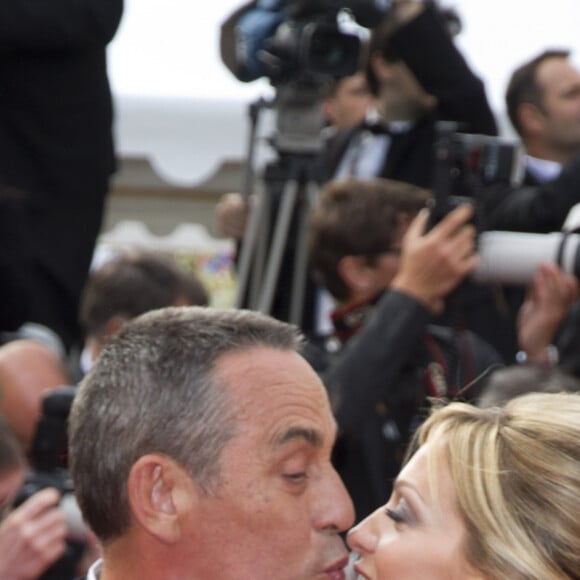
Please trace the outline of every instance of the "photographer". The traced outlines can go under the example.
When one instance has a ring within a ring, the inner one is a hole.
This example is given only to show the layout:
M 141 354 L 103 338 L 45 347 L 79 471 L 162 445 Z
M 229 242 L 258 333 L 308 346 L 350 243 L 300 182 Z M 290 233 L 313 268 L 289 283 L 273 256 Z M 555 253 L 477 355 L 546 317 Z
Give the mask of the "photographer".
M 523 184 L 519 187 L 498 184 L 481 189 L 479 200 L 485 220 L 485 229 L 537 233 L 542 234 L 561 230 L 571 209 L 580 201 L 580 71 L 570 63 L 568 50 L 545 50 L 518 67 L 511 76 L 506 92 L 506 107 L 512 125 L 520 137 L 525 150 Z M 574 307 L 556 342 L 560 350 L 560 361 L 568 371 L 580 377 L 580 365 L 576 363 L 578 348 L 577 326 L 578 307 Z M 524 299 L 524 288 L 516 286 L 497 288 L 508 317 L 515 322 L 518 311 Z M 481 335 L 490 336 L 496 335 L 503 344 L 501 350 L 507 361 L 516 350 L 515 335 L 506 340 L 506 333 L 500 334 L 490 325 Z
M 24 482 L 25 464 L 18 442 L 4 421 L 0 420 L 0 577 L 4 580 L 35 580 L 63 555 L 65 550 L 67 529 L 63 514 L 57 507 L 60 497 L 56 490 L 47 488 L 35 494 L 20 506 L 10 511 L 13 500 Z
M 484 199 L 489 229 L 546 233 L 560 230 L 572 206 L 580 201 L 580 72 L 569 62 L 569 50 L 547 50 L 518 67 L 512 74 L 506 92 L 507 111 L 512 125 L 520 137 L 526 153 L 523 187 L 515 190 L 504 187 L 486 189 Z
M 340 433 L 335 453 L 335 465 L 352 497 L 359 519 L 388 497 L 408 440 L 427 406 L 427 398 L 476 397 L 482 373 L 500 361 L 498 355 L 472 333 L 432 325 L 433 316 L 441 311 L 444 299 L 478 264 L 475 248 L 475 229 L 468 223 L 473 211 L 469 205 L 459 207 L 426 234 L 428 192 L 411 184 L 378 178 L 371 180 L 348 180 L 329 183 L 323 190 L 311 220 L 311 263 L 316 280 L 333 295 L 339 306 L 332 316 L 336 331 L 323 350 L 311 345 L 306 355 L 319 370 L 329 391 Z

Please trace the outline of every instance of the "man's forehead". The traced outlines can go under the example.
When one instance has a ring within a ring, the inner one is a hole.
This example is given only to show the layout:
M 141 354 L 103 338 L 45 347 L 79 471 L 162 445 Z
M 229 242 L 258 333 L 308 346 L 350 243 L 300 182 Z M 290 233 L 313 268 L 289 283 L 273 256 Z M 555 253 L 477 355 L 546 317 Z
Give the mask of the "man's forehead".
M 281 349 L 265 346 L 256 346 L 248 349 L 226 353 L 217 359 L 215 369 L 216 374 L 225 380 L 225 386 L 233 392 L 241 393 L 253 389 L 261 391 L 269 387 L 274 388 L 278 385 L 292 385 L 295 390 L 319 390 L 322 384 L 315 372 L 305 360 L 295 351 L 291 349 Z
M 556 57 L 547 60 L 540 64 L 537 73 L 537 78 L 544 91 L 548 91 L 553 86 L 577 81 L 580 77 L 580 72 L 565 58 Z
M 291 350 L 279 350 L 268 348 L 258 348 L 221 357 L 218 371 L 224 383 L 224 388 L 230 393 L 232 404 L 240 421 L 241 432 L 261 439 L 270 449 L 277 449 L 302 442 L 313 447 L 321 447 L 333 444 L 336 434 L 336 426 L 326 391 L 319 377 L 299 354 Z

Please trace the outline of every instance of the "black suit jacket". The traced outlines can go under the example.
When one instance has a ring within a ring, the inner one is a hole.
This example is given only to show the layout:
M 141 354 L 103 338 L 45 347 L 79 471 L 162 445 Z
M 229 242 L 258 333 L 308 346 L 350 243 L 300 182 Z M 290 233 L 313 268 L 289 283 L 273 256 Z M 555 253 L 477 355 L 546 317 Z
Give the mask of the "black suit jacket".
M 88 273 L 95 242 L 101 225 L 105 199 L 115 164 L 112 128 L 113 118 L 112 98 L 107 76 L 106 47 L 116 32 L 123 10 L 123 0 L 49 0 L 3 0 L 0 4 L 0 187 L 21 193 L 22 234 L 15 244 L 17 252 L 0 258 L 3 279 L 9 279 L 25 310 L 11 325 L 28 320 L 45 324 L 57 332 L 67 345 L 80 338 L 77 323 L 78 301 Z M 14 263 L 22 274 L 19 280 L 9 271 Z M 14 302 L 3 302 L 1 307 L 11 312 Z M 0 252 L 5 252 L 6 244 L 0 241 Z M 0 237 L 8 235 L 0 230 Z
M 123 0 L 86 0 L 74 3 L 63 0 L 40 2 L 32 0 L 4 0 L 0 5 L 0 183 L 17 187 L 30 193 L 38 204 L 85 204 L 95 196 L 101 196 L 108 190 L 108 180 L 114 168 L 111 97 L 106 71 L 106 46 L 115 34 L 123 9 Z M 50 192 L 50 199 L 46 200 L 46 191 Z
M 522 232 L 549 233 L 560 230 L 570 210 L 575 204 L 580 203 L 580 153 L 563 167 L 560 175 L 556 179 L 542 184 L 530 173 L 526 172 L 523 183 L 520 187 L 509 187 L 504 185 L 494 186 L 482 190 L 482 202 L 485 208 L 486 229 Z

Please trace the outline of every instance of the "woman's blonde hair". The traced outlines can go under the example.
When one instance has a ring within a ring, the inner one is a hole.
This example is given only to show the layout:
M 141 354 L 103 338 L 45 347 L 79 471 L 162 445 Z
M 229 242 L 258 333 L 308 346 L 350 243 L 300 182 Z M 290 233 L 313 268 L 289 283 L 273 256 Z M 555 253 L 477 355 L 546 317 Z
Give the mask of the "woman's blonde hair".
M 421 445 L 435 440 L 444 441 L 460 508 L 467 527 L 466 555 L 471 564 L 487 578 L 520 580 L 580 579 L 580 395 L 575 393 L 534 393 L 515 398 L 502 408 L 481 409 L 464 403 L 453 403 L 434 411 L 417 433 L 415 443 Z

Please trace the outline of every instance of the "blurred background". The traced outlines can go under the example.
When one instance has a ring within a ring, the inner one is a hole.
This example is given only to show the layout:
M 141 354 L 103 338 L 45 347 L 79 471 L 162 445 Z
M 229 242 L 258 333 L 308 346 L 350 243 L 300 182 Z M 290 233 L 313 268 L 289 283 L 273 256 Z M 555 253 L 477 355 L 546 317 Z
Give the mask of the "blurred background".
M 214 0 L 202 3 L 189 0 L 128 0 L 120 29 L 110 48 L 110 74 L 116 105 L 117 145 L 121 163 L 110 198 L 104 230 L 109 231 L 123 220 L 138 220 L 156 235 L 167 235 L 183 222 L 199 223 L 215 235 L 213 208 L 222 193 L 240 189 L 243 160 L 247 151 L 248 105 L 259 97 L 273 94 L 265 78 L 246 84 L 236 80 L 221 62 L 219 55 L 219 26 L 242 2 L 231 0 Z M 470 63 L 486 83 L 488 94 L 504 132 L 510 134 L 504 119 L 503 93 L 510 72 L 518 64 L 546 47 L 566 47 L 572 49 L 575 62 L 580 58 L 580 5 L 577 0 L 553 0 L 549 3 L 524 0 L 457 0 L 440 4 L 456 9 L 463 23 L 458 41 Z

